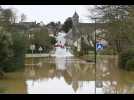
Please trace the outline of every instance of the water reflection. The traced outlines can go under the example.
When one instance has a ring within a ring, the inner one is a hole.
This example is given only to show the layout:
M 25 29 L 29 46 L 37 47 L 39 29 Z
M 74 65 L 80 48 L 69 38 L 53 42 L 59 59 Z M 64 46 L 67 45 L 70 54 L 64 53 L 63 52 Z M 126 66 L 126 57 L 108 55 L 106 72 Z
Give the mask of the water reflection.
M 130 72 L 124 71 L 119 68 L 118 63 L 117 56 L 110 56 L 104 55 L 106 56 L 98 56 L 97 58 L 96 71 L 97 75 L 96 73 L 97 78 L 96 76 L 97 80 L 99 80 L 101 82 L 102 86 L 101 85 L 102 91 L 102 93 L 108 94 L 125 93 L 134 93 L 134 89 L 132 89 L 132 85 L 134 85 L 134 77 L 132 77 L 134 74 L 134 72 Z M 132 81 L 131 82 L 131 83 L 128 82 Z M 131 86 L 129 85 L 132 84 Z
M 47 62 L 46 58 L 40 62 L 42 62 L 42 67 L 35 66 L 31 68 L 30 66 L 26 66 L 27 73 L 28 72 L 26 76 L 27 90 L 28 93 L 80 93 L 95 94 L 93 93 L 101 94 L 106 93 L 104 94 L 115 93 L 134 93 L 134 76 L 133 78 L 134 73 L 133 72 L 129 72 L 123 71 L 117 66 L 117 57 L 115 56 L 98 56 L 97 59 L 96 70 L 96 74 L 95 72 L 95 65 L 91 63 L 88 63 L 79 59 L 73 58 L 51 58 L 51 62 Z M 41 61 L 36 61 L 36 65 L 37 64 Z M 96 79 L 97 81 L 95 83 L 95 75 L 96 75 Z M 30 74 L 33 73 L 35 74 Z
M 57 58 L 55 59 L 56 69 L 59 70 L 66 70 L 66 63 L 67 63 L 66 59 L 62 58 Z
M 94 85 L 94 81 L 78 81 L 80 82 L 73 81 L 72 84 L 69 85 L 65 82 L 63 77 L 59 78 L 61 79 L 56 78 L 40 81 L 36 80 L 38 81 L 34 81 L 35 84 L 33 86 L 32 82 L 33 84 L 32 80 L 27 81 L 28 87 L 28 93 L 34 94 L 36 93 L 40 93 L 38 94 L 42 93 L 45 94 L 43 93 L 48 94 L 71 94 L 75 93 L 86 94 L 95 93 L 94 90 L 95 86 Z
M 70 58 L 56 58 L 54 62 L 45 64 L 43 64 L 44 66 L 38 69 L 38 72 L 36 68 L 36 74 L 33 80 L 33 76 L 32 78 L 30 74 L 28 71 L 29 77 L 26 82 L 27 84 L 28 93 L 64 93 L 94 93 L 94 87 L 91 81 L 95 80 L 94 79 L 94 65 L 92 64 L 88 64 L 85 62 L 78 59 Z M 90 76 L 89 74 L 90 72 Z M 37 84 L 37 88 L 36 86 Z M 35 67 L 34 68 L 35 70 Z
M 73 93 L 88 94 L 92 94 L 96 93 L 99 94 L 120 93 L 134 93 L 134 72 L 129 72 L 121 70 L 117 65 L 117 57 L 113 56 L 98 56 L 97 59 L 96 70 L 96 74 L 95 71 L 95 65 L 92 63 L 88 63 L 82 60 L 75 58 L 61 58 L 57 59 L 53 58 L 50 59 L 46 58 L 37 59 L 36 57 L 34 60 L 34 65 L 31 65 L 31 59 L 26 59 L 26 65 L 25 70 L 20 72 L 10 73 L 8 74 L 6 79 L 1 79 L 0 82 L 0 87 L 4 88 L 4 93 L 40 93 L 44 94 L 48 93 L 52 93 L 56 94 L 61 93 L 59 94 L 65 93 L 69 94 Z M 95 74 L 96 76 L 96 82 L 95 79 Z M 1 94 L 3 92 L 1 91 L 0 91 Z

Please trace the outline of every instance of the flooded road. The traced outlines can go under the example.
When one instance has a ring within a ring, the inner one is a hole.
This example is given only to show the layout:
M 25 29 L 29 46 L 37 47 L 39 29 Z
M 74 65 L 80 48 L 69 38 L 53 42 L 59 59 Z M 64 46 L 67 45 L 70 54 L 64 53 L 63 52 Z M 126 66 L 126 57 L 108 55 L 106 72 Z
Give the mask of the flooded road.
M 68 58 L 55 58 L 57 59 L 52 59 L 49 61 L 44 62 L 43 66 L 39 66 L 41 67 L 34 70 L 33 71 L 34 74 L 30 74 L 29 69 L 26 69 L 26 73 L 27 73 L 29 77 L 27 77 L 27 81 L 26 81 L 28 93 L 64 93 L 87 93 L 90 91 L 90 87 L 86 88 L 83 87 L 85 87 L 84 85 L 92 84 L 90 82 L 91 79 L 93 82 L 94 78 L 94 72 L 93 74 L 94 64 L 88 64 L 84 61 L 78 60 L 80 59 Z M 89 74 L 90 72 L 90 76 Z M 93 91 L 92 89 L 91 91 Z M 35 71 L 37 72 L 34 72 Z
M 12 73 L 8 73 L 6 78 L 0 80 L 0 93 L 15 93 L 40 94 L 71 94 L 75 93 L 82 94 L 98 94 L 119 93 L 134 93 L 134 72 L 129 72 L 121 70 L 117 65 L 117 58 L 114 56 L 105 56 L 101 57 L 97 57 L 97 62 L 96 67 L 94 63 L 89 63 L 85 61 L 81 60 L 77 58 L 32 58 L 34 59 L 27 58 L 26 60 L 26 64 L 25 69 L 21 70 L 22 71 Z

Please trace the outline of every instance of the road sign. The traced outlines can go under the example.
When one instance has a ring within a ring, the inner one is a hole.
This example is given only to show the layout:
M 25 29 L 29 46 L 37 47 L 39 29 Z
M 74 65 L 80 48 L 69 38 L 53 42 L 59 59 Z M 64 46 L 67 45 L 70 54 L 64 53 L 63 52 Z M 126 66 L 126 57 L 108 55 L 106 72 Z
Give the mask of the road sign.
M 98 51 L 99 50 L 103 50 L 104 47 L 103 44 L 99 43 L 96 43 L 96 50 Z
M 30 48 L 32 51 L 35 50 L 35 45 L 33 44 L 34 45 L 30 45 Z
M 39 49 L 40 53 L 43 49 L 41 46 Z

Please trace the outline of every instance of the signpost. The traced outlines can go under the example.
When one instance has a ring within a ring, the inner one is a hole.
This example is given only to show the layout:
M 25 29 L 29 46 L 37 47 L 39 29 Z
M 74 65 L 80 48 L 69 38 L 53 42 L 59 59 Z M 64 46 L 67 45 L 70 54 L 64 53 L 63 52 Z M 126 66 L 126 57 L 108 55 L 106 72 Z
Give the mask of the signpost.
M 41 53 L 43 50 L 44 49 L 40 46 L 38 50 L 39 50 L 40 53 L 40 57 L 41 57 Z M 41 59 L 41 58 L 40 58 L 40 59 Z
M 40 53 L 40 55 L 43 50 L 43 48 L 41 47 L 38 49 Z
M 96 43 L 96 51 L 100 51 L 104 49 L 104 48 L 103 44 L 99 43 Z
M 35 45 L 33 44 L 31 45 L 30 46 L 31 51 L 32 49 L 32 53 L 33 55 L 33 51 L 35 50 Z
M 30 46 L 30 50 L 32 50 L 32 56 L 33 54 L 34 49 L 35 51 L 35 45 L 33 44 L 31 45 Z M 32 66 L 33 64 L 33 57 L 32 58 Z

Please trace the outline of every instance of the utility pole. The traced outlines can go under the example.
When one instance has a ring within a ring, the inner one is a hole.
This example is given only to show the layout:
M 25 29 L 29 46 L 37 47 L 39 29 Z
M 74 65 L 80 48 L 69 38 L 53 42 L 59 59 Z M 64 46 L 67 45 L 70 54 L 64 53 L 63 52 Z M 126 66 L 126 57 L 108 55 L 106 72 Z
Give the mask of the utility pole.
M 96 46 L 96 19 L 98 18 L 92 18 L 94 21 L 94 26 L 95 30 L 94 37 L 94 56 L 95 68 L 95 95 L 96 93 L 96 57 L 97 59 L 96 55 L 97 57 Z M 81 37 L 82 35 L 80 31 L 73 22 L 74 28 L 80 33 Z
M 94 55 L 95 59 L 94 57 L 95 67 L 95 95 L 96 93 L 96 71 L 97 73 L 96 66 L 96 58 L 97 54 L 96 49 L 96 18 L 92 18 L 94 19 L 94 25 L 95 29 L 94 36 L 95 41 L 94 44 Z
M 98 18 L 90 18 L 94 20 L 94 31 L 95 29 L 94 36 L 94 56 L 95 68 L 95 95 L 96 93 L 96 81 L 97 79 L 96 76 L 97 78 L 96 74 L 97 70 L 96 65 L 96 57 L 97 59 L 96 55 L 97 57 L 96 46 L 96 27 L 97 29 L 96 23 L 96 19 Z

